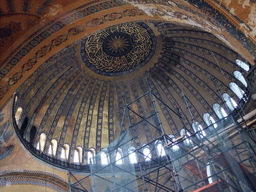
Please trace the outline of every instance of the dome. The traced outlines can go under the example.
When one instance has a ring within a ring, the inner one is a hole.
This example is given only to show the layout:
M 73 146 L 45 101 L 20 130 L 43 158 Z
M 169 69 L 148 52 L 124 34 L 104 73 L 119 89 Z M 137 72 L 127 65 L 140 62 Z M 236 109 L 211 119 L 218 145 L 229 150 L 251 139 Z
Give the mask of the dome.
M 256 134 L 255 71 L 256 44 L 255 33 L 255 3 L 251 1 L 242 1 L 154 0 L 99 0 L 95 1 L 83 0 L 33 0 L 13 1 L 0 1 L 0 165 L 0 178 L 3 191 L 111 191 L 235 191 L 255 191 L 255 138 Z
M 234 76 L 233 72 L 237 70 L 246 73 L 236 63 L 236 59 L 245 60 L 212 34 L 199 28 L 157 20 L 135 20 L 135 21 L 116 24 L 102 29 L 78 39 L 54 54 L 40 65 L 23 83 L 16 91 L 17 98 L 15 103 L 14 114 L 19 108 L 23 110 L 16 123 L 21 127 L 26 122 L 26 130 L 21 135 L 36 148 L 40 142 L 40 135 L 45 135 L 44 144 L 39 148 L 43 153 L 61 160 L 61 155 L 64 145 L 68 146 L 69 154 L 67 158 L 71 163 L 75 163 L 73 157 L 76 149 L 80 148 L 86 164 L 86 151 L 93 149 L 98 153 L 118 137 L 125 105 L 151 90 L 153 94 L 168 106 L 163 105 L 160 101 L 156 102 L 163 126 L 166 134 L 178 137 L 183 126 L 175 114 L 170 111 L 168 107 L 180 114 L 183 124 L 193 131 L 191 124 L 195 121 L 205 127 L 207 122 L 203 117 L 206 112 L 215 120 L 222 118 L 222 112 L 228 109 L 213 107 L 222 103 L 222 96 L 218 93 L 217 89 L 226 94 L 237 104 L 244 102 L 229 85 L 234 84 L 247 94 L 246 86 Z M 149 97 L 131 104 L 134 113 L 146 117 L 153 108 Z M 150 131 L 146 133 L 137 132 L 140 145 L 150 142 L 154 137 L 154 132 Z M 62 35 L 52 40 L 53 46 L 57 46 L 69 37 Z M 45 46 L 35 54 L 39 58 L 51 50 L 50 46 Z M 140 117 L 131 114 L 132 121 L 139 121 Z M 35 132 L 33 139 L 29 134 L 34 126 Z M 26 71 L 31 64 L 27 63 L 22 66 Z M 37 62 L 34 57 L 27 61 L 33 63 Z M 53 154 L 52 144 L 54 140 L 56 144 Z M 80 33 L 74 29 L 69 33 Z M 148 129 L 145 124 L 144 130 Z

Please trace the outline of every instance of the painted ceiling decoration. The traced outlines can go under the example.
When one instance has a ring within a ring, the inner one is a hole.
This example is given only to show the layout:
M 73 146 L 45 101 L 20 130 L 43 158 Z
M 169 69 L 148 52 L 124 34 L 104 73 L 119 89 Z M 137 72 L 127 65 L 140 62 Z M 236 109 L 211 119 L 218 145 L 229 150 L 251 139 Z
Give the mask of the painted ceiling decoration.
M 87 67 L 88 67 L 95 72 L 102 75 L 106 75 L 110 76 L 115 75 L 125 74 L 139 68 L 147 63 L 153 55 L 156 45 L 156 39 L 154 34 L 152 30 L 143 22 L 135 23 L 124 24 L 112 26 L 94 34 L 87 38 L 82 42 L 81 49 L 81 55 Z
M 56 175 L 49 173 L 40 171 L 24 170 L 16 170 L 12 171 L 4 171 L 0 172 L 0 186 L 3 187 L 8 183 L 10 185 L 32 185 L 43 186 L 48 187 L 45 189 L 52 189 L 58 191 L 68 191 L 68 185 L 64 179 Z

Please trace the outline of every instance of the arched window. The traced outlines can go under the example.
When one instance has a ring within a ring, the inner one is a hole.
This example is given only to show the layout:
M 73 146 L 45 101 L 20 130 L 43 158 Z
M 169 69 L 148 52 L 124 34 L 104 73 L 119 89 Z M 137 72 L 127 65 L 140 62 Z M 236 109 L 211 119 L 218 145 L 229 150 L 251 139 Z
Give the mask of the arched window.
M 82 162 L 82 147 L 76 147 L 76 148 L 74 152 L 73 162 L 77 164 Z
M 55 156 L 56 155 L 57 145 L 57 140 L 55 139 L 53 139 L 50 144 L 48 150 L 48 155 L 51 156 Z
M 249 65 L 245 63 L 238 59 L 236 59 L 236 64 L 240 67 L 246 71 L 249 71 L 250 67 Z
M 181 129 L 180 134 L 180 136 L 184 136 L 186 139 L 184 141 L 185 145 L 189 146 L 187 145 L 192 144 L 192 140 L 190 139 L 189 139 L 191 135 L 189 132 L 184 129 Z
M 16 123 L 17 123 L 21 115 L 23 110 L 22 107 L 18 107 L 17 112 L 16 110 L 15 117 Z
M 223 94 L 223 99 L 226 103 L 226 104 L 231 111 L 233 111 L 237 106 L 236 102 L 226 93 Z
M 60 156 L 61 160 L 66 160 L 65 155 L 65 149 L 63 148 L 61 148 L 61 155 Z
M 213 109 L 216 114 L 220 120 L 221 119 L 227 117 L 228 115 L 224 109 L 225 108 L 223 108 L 217 103 L 216 102 L 213 106 Z
M 177 144 L 173 144 L 172 147 L 173 152 L 174 151 L 178 151 L 179 150 L 179 146 Z M 175 141 L 175 136 L 173 135 L 169 135 L 169 138 L 173 141 Z
M 79 153 L 77 149 L 75 149 L 74 154 L 73 162 L 77 164 L 79 164 Z
M 109 164 L 109 160 L 108 155 L 106 151 L 102 151 L 101 154 L 101 164 L 104 165 L 108 165 Z
M 230 89 L 236 94 L 239 99 L 242 99 L 243 98 L 243 94 L 244 94 L 242 90 L 236 83 L 232 82 L 229 84 Z
M 197 136 L 198 134 L 198 138 L 200 135 L 200 138 L 204 138 L 202 137 L 206 136 L 206 134 L 204 130 L 203 129 L 202 125 L 201 125 L 196 121 L 195 120 L 192 124 L 192 127 L 195 133 L 198 132 Z
M 221 112 L 224 118 L 226 118 L 228 115 L 224 108 L 221 107 Z
M 211 117 L 209 113 L 205 113 L 203 116 L 203 118 L 207 126 L 209 126 L 213 124 L 214 128 L 217 128 L 217 126 L 216 122 L 212 116 Z
M 244 77 L 241 72 L 237 71 L 234 71 L 234 75 L 243 85 L 244 83 L 245 88 L 246 87 L 248 86 L 246 81 Z
M 51 141 L 52 151 L 52 155 L 55 156 L 56 156 L 57 146 L 57 141 L 58 140 L 54 139 Z
M 40 142 L 38 142 L 36 146 L 36 149 L 39 150 L 40 150 Z
M 29 121 L 28 117 L 25 117 L 21 126 L 20 131 L 21 136 L 23 136 L 26 130 L 28 123 L 28 119 Z
M 95 163 L 95 162 L 94 158 L 96 154 L 96 150 L 94 148 L 90 148 L 87 152 L 87 164 L 91 164 Z
M 63 160 L 68 160 L 70 147 L 68 144 L 64 144 L 62 148 L 61 149 L 61 153 L 60 158 Z
M 138 162 L 137 157 L 135 150 L 134 146 L 133 148 L 132 146 L 128 151 L 129 155 L 129 159 L 131 164 L 134 164 Z
M 45 150 L 44 149 L 46 138 L 46 134 L 45 133 L 41 133 L 39 140 L 39 150 L 41 151 Z
M 93 160 L 94 154 L 90 149 L 87 153 L 87 164 L 93 164 L 94 162 L 94 158 Z
M 50 143 L 48 150 L 48 155 L 51 156 L 52 156 L 52 145 Z
M 150 161 L 152 156 L 151 155 L 150 149 L 148 145 L 147 147 L 146 144 L 143 148 L 143 153 L 145 161 Z
M 31 146 L 33 146 L 35 137 L 37 132 L 37 128 L 34 126 L 33 125 L 30 131 L 30 142 Z
M 232 103 L 235 108 L 238 106 L 236 102 L 233 98 L 230 98 Z
M 166 156 L 166 153 L 164 147 L 162 143 L 162 141 L 159 141 L 159 140 L 155 142 L 157 153 L 158 156 L 161 157 Z
M 117 165 L 121 165 L 123 163 L 123 159 L 121 158 L 123 157 L 122 150 L 119 148 L 116 153 L 115 161 Z

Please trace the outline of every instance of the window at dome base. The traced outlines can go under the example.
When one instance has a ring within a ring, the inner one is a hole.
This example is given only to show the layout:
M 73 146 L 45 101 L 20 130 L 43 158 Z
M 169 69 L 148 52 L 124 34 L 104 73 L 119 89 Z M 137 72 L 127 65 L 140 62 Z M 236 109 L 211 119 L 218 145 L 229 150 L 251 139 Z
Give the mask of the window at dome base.
M 146 145 L 143 149 L 143 153 L 145 161 L 150 161 L 152 156 L 151 155 L 150 148 L 147 146 Z
M 249 71 L 250 67 L 249 65 L 238 59 L 236 59 L 236 64 L 240 67 L 246 71 Z
M 220 120 L 221 119 L 226 118 L 228 115 L 224 108 L 222 107 L 217 103 L 216 103 L 213 105 L 213 109 L 214 111 Z
M 202 126 L 197 122 L 196 121 L 192 123 L 192 127 L 195 133 L 197 133 L 197 136 L 198 138 L 202 138 L 206 136 L 206 135 L 205 131 L 204 131 Z
M 50 156 L 52 156 L 52 145 L 49 145 L 48 154 Z
M 209 113 L 205 113 L 203 116 L 203 118 L 207 126 L 209 126 L 213 125 L 214 128 L 217 128 L 217 126 L 216 122 L 212 116 L 211 117 Z
M 63 160 L 68 160 L 69 152 L 70 147 L 69 146 L 68 144 L 64 144 L 62 148 L 61 149 L 61 153 L 60 158 Z
M 225 93 L 223 95 L 223 99 L 226 103 L 226 104 L 230 110 L 231 111 L 233 111 L 237 106 L 237 104 L 234 99 L 229 96 L 229 94 Z
M 128 152 L 129 154 L 129 159 L 131 164 L 135 164 L 138 163 L 137 156 L 135 150 L 135 148 L 133 147 L 131 147 Z
M 63 160 L 65 160 L 66 159 L 65 150 L 64 148 L 61 148 L 61 154 L 60 158 Z
M 236 94 L 239 99 L 242 99 L 244 94 L 243 91 L 236 83 L 232 82 L 229 84 L 230 89 Z
M 94 162 L 93 156 L 94 156 L 93 152 L 89 150 L 87 153 L 87 163 L 89 164 L 93 164 Z
M 76 149 L 74 151 L 73 162 L 76 164 L 82 163 L 82 147 L 76 147 Z
M 18 107 L 17 112 L 15 114 L 15 118 L 16 122 L 18 122 L 23 110 L 22 107 Z
M 161 157 L 166 156 L 166 154 L 165 150 L 161 141 L 156 141 L 156 147 L 158 156 Z
M 244 77 L 241 72 L 237 71 L 234 71 L 234 76 L 246 87 L 247 87 L 247 83 Z
M 179 145 L 174 141 L 176 140 L 174 135 L 169 135 L 169 137 L 173 143 L 171 148 L 174 152 L 179 150 L 180 149 Z
M 102 151 L 101 154 L 100 158 L 101 156 L 101 164 L 104 165 L 108 165 L 109 163 L 109 161 L 107 153 L 108 152 Z
M 80 162 L 79 159 L 79 153 L 77 149 L 74 151 L 74 157 L 73 161 L 76 165 L 77 164 Z
M 188 146 L 191 144 L 192 144 L 192 140 L 190 139 L 189 139 L 191 135 L 189 132 L 184 129 L 181 129 L 180 134 L 180 136 L 187 138 L 184 140 L 185 145 Z
M 123 162 L 122 155 L 123 157 L 121 149 L 117 149 L 115 160 L 115 161 L 117 165 L 121 165 Z
M 40 137 L 39 138 L 39 149 L 41 152 L 45 149 L 44 148 L 46 140 L 46 134 L 45 133 L 41 133 Z

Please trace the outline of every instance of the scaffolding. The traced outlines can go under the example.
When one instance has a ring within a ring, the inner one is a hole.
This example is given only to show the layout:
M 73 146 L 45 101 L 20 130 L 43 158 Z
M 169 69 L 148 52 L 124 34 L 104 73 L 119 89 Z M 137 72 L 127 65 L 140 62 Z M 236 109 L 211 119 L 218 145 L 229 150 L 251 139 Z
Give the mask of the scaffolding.
M 196 123 L 191 115 L 193 127 L 188 128 L 183 124 L 182 130 L 179 137 L 172 135 L 167 135 L 165 129 L 162 124 L 158 113 L 156 101 L 163 104 L 173 115 L 178 120 L 183 123 L 181 115 L 178 110 L 173 110 L 167 105 L 151 89 L 133 101 L 126 104 L 124 110 L 119 137 L 106 148 L 93 157 L 89 163 L 90 169 L 90 173 L 86 173 L 69 171 L 69 177 L 70 191 L 75 191 L 114 192 L 120 191 L 125 192 L 136 191 L 194 191 L 198 192 L 209 191 L 256 191 L 256 162 L 255 143 L 247 132 L 248 128 L 239 108 L 229 112 L 228 116 L 202 129 L 197 122 Z M 140 109 L 136 109 L 135 104 L 141 104 L 146 103 L 151 106 L 150 110 L 139 113 Z M 189 111 L 190 107 L 186 100 L 185 94 L 183 97 Z M 153 133 L 154 137 L 147 133 Z M 225 103 L 223 100 L 223 105 L 225 108 Z

